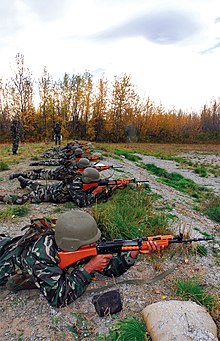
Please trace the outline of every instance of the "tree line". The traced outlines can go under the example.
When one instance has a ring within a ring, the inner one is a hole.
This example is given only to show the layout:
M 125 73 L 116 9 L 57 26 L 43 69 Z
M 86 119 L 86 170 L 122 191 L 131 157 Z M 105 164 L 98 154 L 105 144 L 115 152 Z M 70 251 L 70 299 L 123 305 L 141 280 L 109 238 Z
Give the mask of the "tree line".
M 141 98 L 131 80 L 131 75 L 124 74 L 114 77 L 114 81 L 110 83 L 104 75 L 95 83 L 92 74 L 86 70 L 83 74 L 76 74 L 70 75 L 65 73 L 62 79 L 54 80 L 45 67 L 39 80 L 35 82 L 31 72 L 24 62 L 24 55 L 18 53 L 15 58 L 15 69 L 12 77 L 4 82 L 0 78 L 0 143 L 10 141 L 10 126 L 13 119 L 17 119 L 19 123 L 20 134 L 23 141 L 48 141 L 53 139 L 53 127 L 57 121 L 61 124 L 63 138 L 72 139 L 82 139 L 99 142 L 145 142 L 192 143 L 204 141 L 220 141 L 220 101 L 216 100 L 204 105 L 200 112 L 185 112 L 175 109 L 165 110 L 162 105 L 158 106 L 149 98 Z M 34 103 L 36 86 L 39 99 L 37 106 Z

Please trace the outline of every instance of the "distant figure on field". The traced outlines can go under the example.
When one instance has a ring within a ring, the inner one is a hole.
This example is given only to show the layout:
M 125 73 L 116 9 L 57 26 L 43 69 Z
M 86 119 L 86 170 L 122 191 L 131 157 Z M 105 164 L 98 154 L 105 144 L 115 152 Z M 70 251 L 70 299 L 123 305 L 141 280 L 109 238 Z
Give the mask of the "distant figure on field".
M 19 141 L 20 137 L 19 136 L 18 121 L 14 119 L 12 122 L 11 128 L 10 128 L 12 139 L 12 151 L 13 155 L 17 154 L 18 147 L 19 145 Z
M 61 141 L 61 126 L 59 122 L 57 122 L 54 127 L 54 135 L 55 145 L 59 145 L 60 147 Z

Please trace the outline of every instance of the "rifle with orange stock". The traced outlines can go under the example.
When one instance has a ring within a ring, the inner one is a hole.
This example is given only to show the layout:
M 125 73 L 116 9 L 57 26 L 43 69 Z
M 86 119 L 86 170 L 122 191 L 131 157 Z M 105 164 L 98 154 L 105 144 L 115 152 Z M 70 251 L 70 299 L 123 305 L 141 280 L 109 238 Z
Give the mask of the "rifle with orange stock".
M 89 161 L 95 161 L 100 159 L 100 156 L 94 155 L 90 155 L 86 156 L 86 154 L 84 157 L 88 158 Z
M 148 250 L 148 242 L 152 241 L 157 243 L 160 246 L 168 247 L 171 243 L 181 243 L 186 244 L 194 242 L 205 241 L 209 241 L 214 239 L 210 237 L 202 238 L 183 239 L 183 235 L 181 232 L 180 235 L 175 236 L 171 235 L 159 235 L 142 238 L 133 239 L 129 240 L 117 239 L 110 241 L 102 242 L 89 246 L 84 246 L 75 251 L 62 251 L 58 252 L 59 258 L 59 268 L 63 269 L 68 267 L 76 262 L 85 258 L 95 256 L 99 254 L 118 254 L 122 252 L 135 251 L 139 251 L 142 253 L 146 253 Z
M 101 166 L 97 165 L 94 165 L 93 167 L 100 172 L 106 170 L 111 169 L 109 168 L 114 169 L 124 168 L 121 166 L 107 165 L 99 165 Z
M 113 190 L 117 188 L 123 187 L 130 183 L 145 183 L 149 181 L 147 180 L 137 180 L 134 178 L 130 178 L 132 179 L 127 179 L 109 180 L 107 179 L 101 180 L 97 182 L 92 182 L 87 184 L 83 184 L 82 189 L 84 190 L 82 191 L 87 191 L 91 189 L 95 188 L 99 186 L 113 186 Z
M 106 170 L 110 168 L 115 168 L 113 169 L 117 168 L 121 168 L 123 167 L 108 166 L 105 165 L 101 166 L 93 166 L 93 168 L 94 168 L 98 171 L 100 172 Z M 76 171 L 76 173 L 82 174 L 85 169 L 86 168 L 78 168 Z

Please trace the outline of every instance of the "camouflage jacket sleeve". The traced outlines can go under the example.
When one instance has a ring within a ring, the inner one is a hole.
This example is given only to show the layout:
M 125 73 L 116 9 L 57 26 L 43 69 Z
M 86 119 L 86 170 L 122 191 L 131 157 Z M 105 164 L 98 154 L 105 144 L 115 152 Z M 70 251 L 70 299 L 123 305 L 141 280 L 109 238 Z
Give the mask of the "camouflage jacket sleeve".
M 127 271 L 130 267 L 134 265 L 135 261 L 130 255 L 130 252 L 122 254 L 113 257 L 107 268 L 101 273 L 104 275 L 110 277 L 117 277 L 121 275 Z
M 34 245 L 24 252 L 22 256 L 24 269 L 33 277 L 36 285 L 52 306 L 59 307 L 65 306 L 72 302 L 84 293 L 91 279 L 91 275 L 81 267 L 73 270 L 70 274 L 66 272 L 58 267 L 58 257 L 56 244 L 53 235 L 46 235 L 38 239 L 38 240 Z
M 82 182 L 80 178 L 78 177 L 68 182 L 67 181 L 67 185 L 68 191 L 73 201 L 74 202 L 80 207 L 86 207 L 91 205 L 96 202 L 96 198 L 92 193 L 86 192 L 82 190 Z

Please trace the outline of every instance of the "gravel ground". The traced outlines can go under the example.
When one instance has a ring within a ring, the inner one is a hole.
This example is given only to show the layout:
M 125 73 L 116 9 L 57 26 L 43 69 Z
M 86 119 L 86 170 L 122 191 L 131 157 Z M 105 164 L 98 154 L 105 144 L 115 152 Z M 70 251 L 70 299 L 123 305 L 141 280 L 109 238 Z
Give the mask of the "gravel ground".
M 80 329 L 97 335 L 108 332 L 109 327 L 115 320 L 115 316 L 107 316 L 101 319 L 97 314 L 91 301 L 95 292 L 88 292 L 69 306 L 61 309 L 53 309 L 37 290 L 27 290 L 14 294 L 4 288 L 0 288 L 0 298 L 1 302 L 0 309 L 0 340 L 9 341 L 50 340 L 75 340 L 72 332 L 79 321 L 74 314 L 82 314 L 83 325 Z M 156 256 L 141 258 L 136 262 L 135 266 L 117 280 L 117 282 L 130 279 L 144 279 L 147 283 L 138 285 L 122 284 L 114 284 L 112 280 L 98 276 L 88 289 L 99 288 L 105 285 L 115 285 L 111 288 L 118 288 L 122 297 L 123 309 L 116 317 L 121 319 L 129 314 L 140 316 L 142 309 L 151 303 L 164 299 L 168 300 L 176 298 L 172 289 L 174 280 L 178 277 L 187 278 L 195 275 L 199 275 L 206 290 L 217 294 L 219 288 L 220 278 L 219 267 L 210 250 L 208 257 L 188 256 L 187 249 L 178 248 L 174 257 L 170 261 L 168 249 L 160 259 Z M 193 200 L 189 197 L 157 181 L 157 177 L 139 167 L 134 163 L 123 158 L 116 160 L 109 158 L 104 158 L 103 163 L 123 166 L 124 173 L 109 171 L 103 172 L 102 176 L 111 176 L 117 178 L 126 176 L 142 180 L 148 180 L 152 191 L 161 195 L 160 205 L 173 207 L 171 213 L 177 217 L 172 227 L 177 230 L 181 227 L 191 230 L 191 237 L 202 236 L 194 228 L 211 233 L 214 228 L 219 240 L 220 226 L 203 215 L 199 212 L 192 210 Z M 29 215 L 23 218 L 13 218 L 9 221 L 1 222 L 0 233 L 8 233 L 13 236 L 20 234 L 20 228 L 29 223 L 30 218 L 43 215 L 57 217 L 54 211 L 59 205 L 49 203 L 31 204 L 31 211 Z M 171 172 L 178 172 L 199 184 L 206 186 L 218 195 L 220 190 L 219 178 L 212 177 L 202 178 L 188 169 L 181 169 L 179 165 L 172 161 L 161 160 L 154 157 L 142 156 L 142 163 L 152 163 Z M 0 190 L 1 194 L 7 192 L 22 193 L 26 191 L 19 188 L 17 179 L 8 182 L 8 176 L 12 172 L 27 170 L 29 161 L 14 165 L 12 170 L 1 172 Z M 205 164 L 220 165 L 220 155 L 201 155 L 193 153 L 185 153 L 184 157 L 194 161 L 199 160 Z M 173 270 L 163 279 L 157 277 L 169 269 Z M 78 340 L 95 340 L 91 335 L 87 337 L 80 336 Z M 215 315 L 215 321 L 219 327 L 219 318 Z M 1 203 L 0 210 L 6 207 Z

